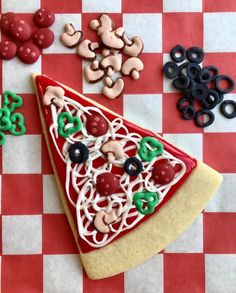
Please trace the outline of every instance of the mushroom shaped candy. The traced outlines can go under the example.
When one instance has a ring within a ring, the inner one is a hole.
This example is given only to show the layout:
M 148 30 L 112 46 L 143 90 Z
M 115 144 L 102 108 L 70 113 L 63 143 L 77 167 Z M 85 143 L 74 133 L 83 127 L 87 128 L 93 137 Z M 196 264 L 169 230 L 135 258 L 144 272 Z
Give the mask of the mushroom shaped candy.
M 112 31 L 114 27 L 114 25 L 112 19 L 107 14 L 103 14 L 99 17 L 98 21 L 97 19 L 91 20 L 89 25 L 92 30 L 96 30 L 98 36 L 101 36 L 101 34 L 107 31 Z
M 164 185 L 169 183 L 174 180 L 175 174 L 175 169 L 167 162 L 162 162 L 156 165 L 155 165 L 152 171 L 152 177 L 155 183 L 158 184 Z
M 110 32 L 111 31 L 107 31 L 103 33 L 102 32 L 101 39 L 102 43 L 106 46 L 112 49 L 121 49 L 124 47 L 124 43 L 122 39 L 122 36 L 124 32 L 124 28 L 122 27 L 120 27 L 115 30 Z
M 88 60 L 92 61 L 96 59 L 96 55 L 94 51 L 95 49 L 99 48 L 99 44 L 97 43 L 92 43 L 90 40 L 86 39 L 85 39 L 78 45 L 77 49 L 77 53 L 82 57 Z
M 107 76 L 112 76 L 114 72 L 120 71 L 122 63 L 121 59 L 121 55 L 119 54 L 115 54 L 117 55 L 110 55 L 103 58 L 100 63 L 101 68 L 105 71 Z
M 98 137 L 103 135 L 107 133 L 109 126 L 107 122 L 104 117 L 99 114 L 94 114 L 87 117 L 86 125 L 86 128 L 89 134 L 94 135 L 92 136 Z
M 76 31 L 72 24 L 71 23 L 67 23 L 64 28 L 65 33 L 62 33 L 61 37 L 61 41 L 65 46 L 69 48 L 73 48 L 75 47 L 82 41 L 83 35 L 82 31 Z
M 105 96 L 110 99 L 114 99 L 121 95 L 122 92 L 124 88 L 124 82 L 122 78 L 119 78 L 115 81 L 113 81 L 110 77 L 106 77 L 104 80 L 105 86 L 104 86 L 102 91 Z
M 102 196 L 109 196 L 116 192 L 118 190 L 119 186 L 119 179 L 116 175 L 112 173 L 106 172 L 107 173 L 103 173 L 97 177 L 96 188 L 97 192 Z
M 131 75 L 132 78 L 136 80 L 139 79 L 140 75 L 139 72 L 143 70 L 144 68 L 143 62 L 138 58 L 136 57 L 132 57 L 128 59 L 123 63 L 121 70 L 124 75 Z
M 94 83 L 99 81 L 103 78 L 105 74 L 104 70 L 103 70 L 99 68 L 99 64 L 97 60 L 94 60 L 91 65 L 86 66 L 84 69 L 84 75 L 86 80 L 90 83 Z
M 53 104 L 57 106 L 58 108 L 62 108 L 64 104 L 62 97 L 66 94 L 65 93 L 64 89 L 58 86 L 48 86 L 45 93 L 43 97 L 43 104 L 46 106 Z
M 130 40 L 125 36 L 124 35 L 123 39 L 126 44 L 125 45 L 123 49 L 123 53 L 129 56 L 136 57 L 142 52 L 144 45 L 143 46 L 143 41 L 137 36 L 133 37 L 131 42 L 131 40 Z
M 104 233 L 109 233 L 110 229 L 109 225 L 116 221 L 117 220 L 117 216 L 115 211 L 113 209 L 108 213 L 104 211 L 98 211 L 95 216 L 94 223 L 95 228 L 100 232 L 106 234 Z
M 101 150 L 101 152 L 107 155 L 107 161 L 112 164 L 116 160 L 120 159 L 124 159 L 125 158 L 125 154 L 122 146 L 119 141 L 114 140 L 110 140 L 108 141 L 102 145 Z

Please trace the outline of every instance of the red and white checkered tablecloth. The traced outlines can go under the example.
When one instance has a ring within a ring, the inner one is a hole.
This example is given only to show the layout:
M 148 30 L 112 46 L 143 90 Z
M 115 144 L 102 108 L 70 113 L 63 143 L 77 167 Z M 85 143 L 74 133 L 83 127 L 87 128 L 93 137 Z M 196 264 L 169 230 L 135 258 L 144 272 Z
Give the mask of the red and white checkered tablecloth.
M 0 182 L 1 188 L 0 199 L 0 259 L 1 287 L 2 293 L 124 293 L 204 293 L 236 293 L 236 119 L 228 120 L 219 113 L 219 109 L 214 110 L 216 120 L 213 125 L 203 130 L 195 127 L 192 121 L 188 122 L 181 120 L 175 106 L 176 102 L 180 95 L 171 89 L 167 80 L 163 80 L 162 71 L 163 61 L 168 59 L 168 53 L 173 46 L 179 43 L 187 47 L 193 45 L 203 47 L 206 53 L 204 64 L 213 64 L 218 66 L 222 74 L 230 74 L 236 82 L 236 0 L 69 0 L 32 0 L 28 1 L 10 0 L 1 0 L 1 12 L 14 11 L 32 21 L 32 13 L 40 7 L 46 7 L 56 12 L 56 21 L 52 28 L 55 33 L 56 40 L 52 47 L 46 50 L 36 64 L 26 66 L 15 59 L 1 63 L 0 91 L 10 89 L 23 96 L 24 104 L 22 111 L 25 117 L 28 131 L 26 135 L 19 137 L 8 136 L 6 144 L 0 150 Z M 218 193 L 189 229 L 161 253 L 145 263 L 123 274 L 99 281 L 92 281 L 87 278 L 80 264 L 75 243 L 64 213 L 60 203 L 41 128 L 36 101 L 30 78 L 31 72 L 41 72 L 72 87 L 133 121 L 160 133 L 169 140 L 224 174 L 224 182 Z M 82 80 L 82 69 L 83 63 L 74 51 L 63 47 L 58 39 L 64 24 L 71 21 L 77 29 L 83 28 L 86 38 L 96 39 L 95 33 L 88 29 L 88 21 L 98 16 L 102 12 L 110 12 L 117 26 L 124 25 L 128 34 L 141 36 L 146 44 L 142 58 L 145 68 L 139 81 L 127 81 L 123 96 L 113 101 L 103 98 L 100 93 L 101 84 L 90 86 Z M 227 97 L 236 100 L 236 90 Z

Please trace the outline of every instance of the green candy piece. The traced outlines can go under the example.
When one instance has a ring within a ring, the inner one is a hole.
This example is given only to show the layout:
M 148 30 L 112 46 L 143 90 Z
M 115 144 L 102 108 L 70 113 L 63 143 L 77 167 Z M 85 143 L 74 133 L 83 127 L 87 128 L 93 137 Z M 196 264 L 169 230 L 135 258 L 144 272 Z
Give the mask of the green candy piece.
M 5 108 L 0 108 L 0 130 L 6 131 L 10 129 L 12 125 L 12 123 L 10 119 L 10 113 L 9 109 Z
M 10 118 L 11 119 L 12 125 L 9 131 L 12 135 L 18 136 L 22 135 L 26 133 L 26 128 L 24 122 L 25 122 L 24 117 L 21 113 L 13 113 Z
M 23 104 L 23 99 L 19 96 L 17 95 L 13 92 L 9 91 L 5 91 L 3 95 L 3 108 L 7 108 L 10 112 L 12 112 L 16 109 L 22 106 Z M 11 100 L 9 98 L 10 96 Z
M 82 123 L 79 117 L 74 117 L 68 112 L 63 112 L 59 114 L 58 119 L 58 131 L 59 135 L 65 138 L 66 138 L 70 135 L 75 133 L 81 130 L 82 126 Z M 67 128 L 66 129 L 66 124 L 65 122 L 69 123 L 75 125 Z
M 6 135 L 2 132 L 0 132 L 0 145 L 3 145 L 6 141 Z
M 143 161 L 152 161 L 156 156 L 160 155 L 163 151 L 163 144 L 154 138 L 152 137 L 143 137 L 140 143 L 140 147 L 138 151 L 138 153 L 140 157 Z M 148 149 L 146 145 L 148 143 L 153 150 Z
M 159 200 L 159 197 L 157 193 L 155 192 L 151 192 L 147 191 L 145 192 L 139 192 L 135 193 L 133 197 L 133 201 L 138 211 L 142 214 L 147 215 L 153 213 L 156 206 Z M 144 209 L 144 205 L 146 202 L 146 206 Z

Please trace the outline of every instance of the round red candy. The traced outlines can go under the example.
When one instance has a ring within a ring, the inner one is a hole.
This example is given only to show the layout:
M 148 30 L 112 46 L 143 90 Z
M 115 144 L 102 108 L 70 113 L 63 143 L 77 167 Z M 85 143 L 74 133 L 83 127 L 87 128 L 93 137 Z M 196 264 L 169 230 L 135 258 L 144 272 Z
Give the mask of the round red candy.
M 38 48 L 38 47 L 33 44 L 34 43 L 29 42 L 22 44 L 18 49 L 17 54 L 19 58 L 23 63 L 30 64 L 35 63 L 38 59 L 41 54 L 41 52 Z
M 15 20 L 14 20 L 10 27 L 10 36 L 16 41 L 22 43 L 27 41 L 31 38 L 32 34 L 32 30 L 30 24 L 26 21 L 21 19 L 17 19 Z
M 107 122 L 104 117 L 98 114 L 93 114 L 95 115 L 88 116 L 87 119 L 86 124 L 86 128 L 89 134 L 90 134 L 96 137 L 101 136 L 107 133 L 109 126 Z
M 55 20 L 55 16 L 52 12 L 47 9 L 43 8 L 42 8 L 38 10 L 37 10 L 34 15 L 34 21 L 37 26 L 43 28 L 49 27 L 53 24 Z
M 9 35 L 10 27 L 11 25 L 14 21 L 19 19 L 19 16 L 16 14 L 12 12 L 10 12 L 2 14 L 0 24 L 1 28 L 1 32 L 7 35 Z
M 152 171 L 152 177 L 155 183 L 158 184 L 164 185 L 169 183 L 174 179 L 175 175 L 175 171 L 173 167 L 167 162 L 162 162 L 156 165 L 155 165 Z
M 96 189 L 99 194 L 103 196 L 107 196 L 111 195 L 116 192 L 116 191 L 119 187 L 119 179 L 115 174 L 106 172 L 102 174 L 97 177 Z
M 15 57 L 17 51 L 17 47 L 15 43 L 9 40 L 5 40 L 5 41 L 0 42 L 0 58 L 7 60 L 11 59 Z
M 40 29 L 33 34 L 33 41 L 36 46 L 41 49 L 47 48 L 47 47 L 51 46 L 54 40 L 54 34 L 50 29 L 46 28 L 41 28 L 43 29 Z

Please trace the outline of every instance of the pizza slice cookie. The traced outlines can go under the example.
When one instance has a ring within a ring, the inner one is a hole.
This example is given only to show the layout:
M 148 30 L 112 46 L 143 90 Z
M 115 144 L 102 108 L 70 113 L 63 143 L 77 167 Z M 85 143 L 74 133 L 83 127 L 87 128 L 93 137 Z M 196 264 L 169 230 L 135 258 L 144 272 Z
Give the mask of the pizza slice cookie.
M 111 276 L 127 270 L 151 257 L 163 249 L 180 235 L 193 221 L 202 210 L 221 183 L 221 175 L 203 163 L 188 155 L 167 142 L 160 136 L 134 124 L 99 104 L 87 98 L 64 85 L 42 75 L 36 75 L 34 81 L 44 133 L 62 201 L 64 206 L 79 249 L 82 262 L 89 277 L 95 279 Z

